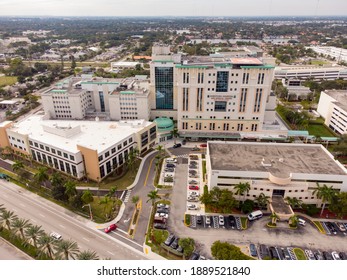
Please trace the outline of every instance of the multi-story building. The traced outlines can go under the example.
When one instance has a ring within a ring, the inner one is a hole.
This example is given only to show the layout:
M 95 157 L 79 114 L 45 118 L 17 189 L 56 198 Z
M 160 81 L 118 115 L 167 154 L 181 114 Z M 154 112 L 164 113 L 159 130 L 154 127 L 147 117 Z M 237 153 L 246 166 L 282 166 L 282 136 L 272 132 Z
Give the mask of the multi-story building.
M 261 131 L 267 112 L 267 104 L 276 97 L 270 94 L 274 68 L 272 58 L 241 57 L 243 58 L 233 57 L 233 52 L 206 56 L 184 56 L 180 54 L 171 54 L 168 46 L 157 46 L 153 47 L 151 70 L 151 92 L 155 93 L 151 99 L 152 110 L 150 115 L 153 119 L 160 116 L 170 117 L 177 120 L 177 127 L 181 136 L 188 138 L 228 138 L 233 137 L 233 133 L 257 133 Z M 273 115 L 272 102 L 269 114 Z
M 118 73 L 124 70 L 131 69 L 135 69 L 137 65 L 139 65 L 141 66 L 142 64 L 138 62 L 120 61 L 118 62 L 112 62 L 111 65 L 111 72 L 116 73 Z
M 0 147 L 10 146 L 14 150 L 22 153 L 31 156 L 33 160 L 46 164 L 58 170 L 66 173 L 78 179 L 86 176 L 92 180 L 100 181 L 108 175 L 116 168 L 124 163 L 132 150 L 136 149 L 141 153 L 145 152 L 156 143 L 157 135 L 156 124 L 142 120 L 131 120 L 115 122 L 60 120 L 48 120 L 39 115 L 35 115 L 17 123 L 11 122 L 7 122 L 0 124 Z
M 325 124 L 335 132 L 339 134 L 347 134 L 347 90 L 327 90 L 322 92 L 321 91 L 320 99 L 318 105 L 317 111 L 325 120 Z
M 68 79 L 58 84 L 52 89 L 46 92 L 42 96 L 42 101 L 45 112 L 51 119 L 84 119 L 92 117 L 98 117 L 107 120 L 144 119 L 149 120 L 150 113 L 149 90 L 148 91 L 149 84 L 148 80 L 144 79 L 131 78 L 123 79 L 110 79 L 94 78 L 88 76 L 85 78 L 76 78 Z
M 308 47 L 310 48 L 317 53 L 321 55 L 328 56 L 332 57 L 333 58 L 338 62 L 342 61 L 347 62 L 347 50 L 342 48 L 339 48 L 331 46 L 312 46 Z
M 250 190 L 243 196 L 235 196 L 239 200 L 249 199 L 253 200 L 262 193 L 269 197 L 278 196 L 296 198 L 307 204 L 316 204 L 320 206 L 322 202 L 313 192 L 317 187 L 317 183 L 321 185 L 325 184 L 331 186 L 338 191 L 347 192 L 347 171 L 322 145 L 314 144 L 298 144 L 262 143 L 240 142 L 208 142 L 206 158 L 207 178 L 209 188 L 217 187 L 229 189 L 235 193 L 234 187 L 241 182 L 250 184 Z

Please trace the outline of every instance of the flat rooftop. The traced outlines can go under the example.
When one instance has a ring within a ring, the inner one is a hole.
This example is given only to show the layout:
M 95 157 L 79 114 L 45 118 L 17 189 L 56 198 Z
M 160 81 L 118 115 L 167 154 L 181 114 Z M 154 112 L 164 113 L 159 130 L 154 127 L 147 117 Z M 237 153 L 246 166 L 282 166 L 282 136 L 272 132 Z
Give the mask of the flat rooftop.
M 326 90 L 325 93 L 336 100 L 336 101 L 332 103 L 334 103 L 344 110 L 347 111 L 347 90 Z
M 343 175 L 347 175 L 346 171 L 336 163 L 334 159 L 328 153 L 323 146 L 315 144 L 311 145 L 307 144 L 293 144 L 271 143 L 253 143 L 242 142 L 238 143 L 232 142 L 208 142 L 212 170 L 244 171 L 265 172 L 269 172 L 275 176 L 282 178 L 288 178 L 291 173 L 320 174 Z
M 152 124 L 153 123 L 142 120 L 131 120 L 115 122 L 111 121 L 85 121 L 63 120 L 43 120 L 42 116 L 34 115 L 20 122 L 14 124 L 10 130 L 21 134 L 28 135 L 30 139 L 56 146 L 62 150 L 69 151 L 74 153 L 78 152 L 77 145 L 80 145 L 92 149 L 97 150 L 99 153 L 107 149 L 111 146 L 121 141 L 125 138 L 135 133 Z

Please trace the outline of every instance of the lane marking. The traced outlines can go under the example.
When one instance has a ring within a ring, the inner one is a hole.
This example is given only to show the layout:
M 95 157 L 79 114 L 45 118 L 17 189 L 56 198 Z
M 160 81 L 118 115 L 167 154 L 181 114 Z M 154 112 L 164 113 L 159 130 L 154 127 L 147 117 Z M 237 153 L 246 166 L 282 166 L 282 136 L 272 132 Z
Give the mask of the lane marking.
M 83 237 L 82 239 L 86 240 L 84 241 L 90 242 L 90 240 L 88 240 L 88 239 Z
M 66 227 L 60 224 L 59 225 L 59 226 L 65 229 Z
M 146 177 L 144 184 L 145 187 L 147 184 L 147 182 L 151 168 L 153 161 L 155 158 L 156 157 L 153 157 L 148 168 L 147 174 Z
M 42 214 L 40 213 L 39 213 L 40 216 L 44 218 L 46 217 Z
M 114 254 L 112 252 L 108 251 L 107 250 L 108 253 L 114 256 Z

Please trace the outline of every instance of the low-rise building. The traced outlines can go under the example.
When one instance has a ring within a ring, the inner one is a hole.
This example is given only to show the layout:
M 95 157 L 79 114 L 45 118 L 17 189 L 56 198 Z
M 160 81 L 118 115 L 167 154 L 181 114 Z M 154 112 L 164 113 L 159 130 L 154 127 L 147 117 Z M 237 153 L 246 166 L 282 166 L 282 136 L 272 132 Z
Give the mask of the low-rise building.
M 135 69 L 137 65 L 142 65 L 142 64 L 138 62 L 120 61 L 118 62 L 112 62 L 111 65 L 111 72 L 116 73 L 118 73 L 122 71 L 122 70 L 131 69 Z
M 335 160 L 331 154 L 321 145 L 316 144 L 266 143 L 242 142 L 214 142 L 208 142 L 206 158 L 207 180 L 209 189 L 215 187 L 226 188 L 236 193 L 235 186 L 241 182 L 244 183 L 248 182 L 250 186 L 249 191 L 243 195 L 235 195 L 236 199 L 244 200 L 249 199 L 254 200 L 262 193 L 269 197 L 278 196 L 296 198 L 307 204 L 316 204 L 320 206 L 322 202 L 313 192 L 317 187 L 317 183 L 321 185 L 325 184 L 331 186 L 338 191 L 347 192 L 347 171 L 342 164 Z

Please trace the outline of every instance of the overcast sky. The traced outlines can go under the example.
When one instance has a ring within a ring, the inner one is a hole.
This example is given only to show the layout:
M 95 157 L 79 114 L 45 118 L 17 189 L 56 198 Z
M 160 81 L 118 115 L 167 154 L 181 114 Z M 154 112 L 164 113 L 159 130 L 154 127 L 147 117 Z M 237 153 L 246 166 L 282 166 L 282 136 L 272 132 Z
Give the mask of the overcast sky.
M 4 16 L 17 15 L 80 16 L 271 16 L 292 15 L 296 16 L 305 15 L 311 16 L 328 15 L 347 15 L 347 0 L 93 0 L 0 0 L 0 15 Z

